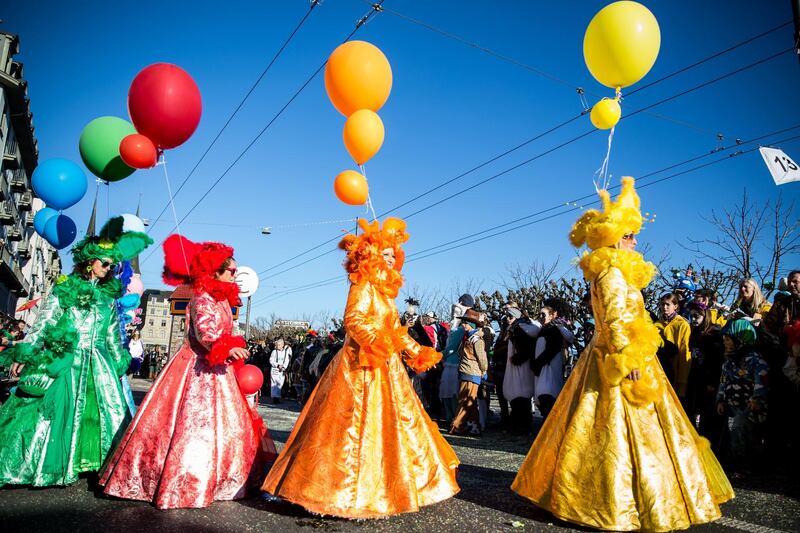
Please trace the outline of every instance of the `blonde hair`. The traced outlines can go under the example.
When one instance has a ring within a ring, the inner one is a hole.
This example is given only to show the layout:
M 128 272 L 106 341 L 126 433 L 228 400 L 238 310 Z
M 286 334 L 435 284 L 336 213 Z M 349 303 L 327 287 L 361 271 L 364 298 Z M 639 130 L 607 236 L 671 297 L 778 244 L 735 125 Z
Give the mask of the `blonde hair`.
M 767 301 L 757 282 L 752 278 L 747 278 L 742 280 L 739 284 L 737 303 L 736 307 L 751 312 L 751 314 L 759 313 L 762 307 Z M 751 301 L 747 302 L 744 298 L 742 292 L 742 287 L 746 284 L 750 284 L 753 288 L 753 296 Z

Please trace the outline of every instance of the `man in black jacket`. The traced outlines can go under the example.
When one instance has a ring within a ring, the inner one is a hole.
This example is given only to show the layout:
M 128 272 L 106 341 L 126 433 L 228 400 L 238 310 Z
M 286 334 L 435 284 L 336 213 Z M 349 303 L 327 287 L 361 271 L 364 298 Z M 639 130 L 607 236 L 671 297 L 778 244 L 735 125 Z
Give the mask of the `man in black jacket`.
M 540 315 L 540 320 L 543 326 L 537 339 L 535 357 L 531 359 L 531 368 L 535 376 L 535 392 L 538 406 L 544 420 L 548 416 L 563 385 L 563 366 L 565 351 L 575 339 L 568 327 L 569 306 L 563 299 L 554 297 L 545 300 Z

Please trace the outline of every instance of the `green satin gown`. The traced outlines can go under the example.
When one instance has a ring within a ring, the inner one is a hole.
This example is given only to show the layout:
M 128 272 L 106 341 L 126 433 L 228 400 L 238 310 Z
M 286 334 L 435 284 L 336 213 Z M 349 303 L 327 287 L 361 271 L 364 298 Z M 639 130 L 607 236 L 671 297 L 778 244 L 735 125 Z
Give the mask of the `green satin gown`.
M 34 326 L 23 342 L 0 354 L 0 364 L 7 367 L 14 361 L 25 364 L 17 389 L 0 409 L 0 484 L 26 484 L 36 486 L 67 485 L 76 481 L 81 472 L 99 471 L 109 451 L 131 420 L 120 380 L 130 364 L 130 356 L 121 343 L 119 321 L 115 304 L 121 288 L 117 279 L 98 285 L 73 274 L 61 278 L 44 305 Z

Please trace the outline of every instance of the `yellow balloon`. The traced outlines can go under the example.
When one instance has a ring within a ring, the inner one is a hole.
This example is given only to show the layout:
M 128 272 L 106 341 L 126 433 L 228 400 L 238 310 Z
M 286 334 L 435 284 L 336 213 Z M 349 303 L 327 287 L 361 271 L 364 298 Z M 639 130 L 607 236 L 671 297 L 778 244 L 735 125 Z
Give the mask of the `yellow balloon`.
M 368 109 L 362 109 L 351 114 L 345 123 L 343 131 L 343 140 L 348 152 L 358 165 L 362 165 L 376 154 L 380 149 L 383 143 L 385 134 L 383 123 L 377 113 Z
M 659 51 L 661 39 L 659 25 L 654 15 L 644 6 L 636 2 L 624 0 L 612 3 L 599 11 L 590 22 L 585 34 L 583 47 L 585 62 L 592 75 L 602 84 L 612 88 L 627 87 L 637 82 L 647 74 L 655 62 Z
M 604 98 L 595 104 L 591 111 L 590 118 L 593 125 L 597 128 L 603 130 L 611 129 L 617 124 L 621 117 L 621 108 L 619 102 L 615 99 Z

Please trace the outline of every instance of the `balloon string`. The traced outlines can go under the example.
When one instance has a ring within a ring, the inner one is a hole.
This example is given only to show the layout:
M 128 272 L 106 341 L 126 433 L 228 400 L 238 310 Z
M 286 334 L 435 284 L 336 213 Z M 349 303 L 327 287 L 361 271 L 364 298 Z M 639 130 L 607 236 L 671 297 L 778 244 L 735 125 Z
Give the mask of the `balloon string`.
M 367 204 L 367 213 L 372 212 L 373 220 L 377 220 L 377 216 L 372 202 L 370 193 L 368 191 Z M 366 181 L 366 173 L 365 168 L 363 164 L 359 165 L 360 170 Z
M 609 163 L 615 127 L 612 127 L 608 137 L 607 152 L 600 168 L 595 171 L 593 180 L 596 191 L 607 190 L 610 184 L 609 169 Z
M 178 235 L 182 233 L 180 229 L 178 220 L 172 191 L 166 163 L 166 158 L 164 152 L 160 152 L 160 159 L 158 163 L 162 166 L 164 173 L 169 198 L 169 202 L 171 207 Z M 189 266 L 186 252 L 184 248 L 183 239 L 179 239 L 180 246 L 187 272 L 189 272 Z

